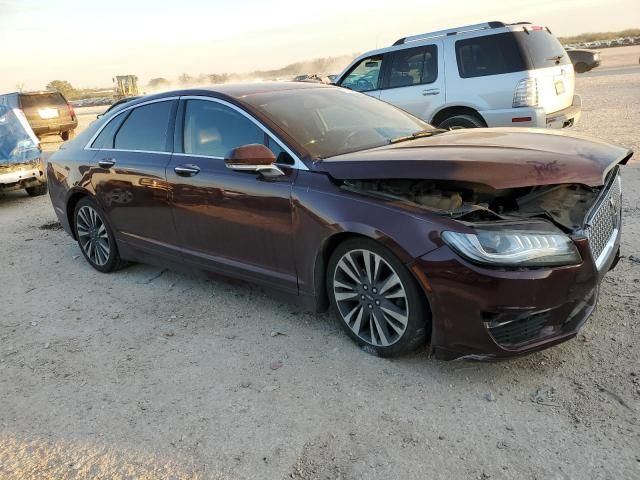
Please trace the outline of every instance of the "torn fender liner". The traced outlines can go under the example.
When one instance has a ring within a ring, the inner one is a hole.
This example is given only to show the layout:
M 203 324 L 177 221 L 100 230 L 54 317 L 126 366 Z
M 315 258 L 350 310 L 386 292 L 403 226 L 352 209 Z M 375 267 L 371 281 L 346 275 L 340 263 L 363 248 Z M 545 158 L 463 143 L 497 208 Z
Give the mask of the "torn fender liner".
M 479 183 L 498 189 L 571 183 L 593 186 L 603 185 L 607 173 L 617 164 L 625 164 L 632 155 L 632 151 L 597 139 L 554 131 L 512 128 L 475 129 L 455 130 L 443 134 L 328 158 L 314 163 L 314 170 L 323 171 L 337 179 L 415 179 L 450 180 Z

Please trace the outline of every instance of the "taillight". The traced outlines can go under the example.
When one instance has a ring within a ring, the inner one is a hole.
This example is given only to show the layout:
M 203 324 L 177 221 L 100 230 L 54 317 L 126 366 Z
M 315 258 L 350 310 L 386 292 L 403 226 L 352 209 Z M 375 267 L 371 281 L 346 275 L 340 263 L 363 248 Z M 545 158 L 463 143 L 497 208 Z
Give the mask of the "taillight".
M 539 100 L 538 95 L 537 80 L 534 78 L 526 78 L 519 81 L 516 87 L 512 104 L 513 108 L 533 106 L 537 106 Z
M 69 113 L 70 113 L 72 120 L 75 120 L 76 118 L 76 116 L 74 108 L 72 104 L 68 102 Z

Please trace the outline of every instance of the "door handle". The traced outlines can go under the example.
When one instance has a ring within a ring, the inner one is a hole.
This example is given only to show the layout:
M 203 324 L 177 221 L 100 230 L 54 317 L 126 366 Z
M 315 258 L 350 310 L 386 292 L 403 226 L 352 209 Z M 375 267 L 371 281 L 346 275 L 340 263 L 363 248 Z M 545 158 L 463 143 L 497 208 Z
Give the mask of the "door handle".
M 177 175 L 187 177 L 193 176 L 199 173 L 201 169 L 197 165 L 191 164 L 185 164 L 174 167 L 174 171 Z
M 114 166 L 116 163 L 115 159 L 111 158 L 105 158 L 98 161 L 98 165 L 102 168 L 108 169 Z
M 434 88 L 436 89 L 427 89 L 422 91 L 423 96 L 437 95 L 440 93 L 440 89 Z

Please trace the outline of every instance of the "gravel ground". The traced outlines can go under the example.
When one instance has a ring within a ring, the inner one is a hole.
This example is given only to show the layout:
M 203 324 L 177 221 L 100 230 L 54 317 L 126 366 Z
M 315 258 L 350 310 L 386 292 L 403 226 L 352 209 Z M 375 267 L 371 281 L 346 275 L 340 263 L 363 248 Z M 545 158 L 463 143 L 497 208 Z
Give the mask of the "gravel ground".
M 501 363 L 439 362 L 428 358 L 426 350 L 406 359 L 388 360 L 372 357 L 353 345 L 329 314 L 313 315 L 276 300 L 256 287 L 204 280 L 144 265 L 136 265 L 115 274 L 103 275 L 89 268 L 73 241 L 60 230 L 47 197 L 32 199 L 20 192 L 0 196 L 0 236 L 5 267 L 0 272 L 0 478 L 211 479 L 388 479 L 392 478 L 471 479 L 640 479 L 640 261 L 640 161 L 624 168 L 624 258 L 602 285 L 599 307 L 577 339 L 540 353 Z M 583 119 L 573 131 L 600 137 L 639 150 L 640 74 L 578 78 L 578 91 L 584 99 Z

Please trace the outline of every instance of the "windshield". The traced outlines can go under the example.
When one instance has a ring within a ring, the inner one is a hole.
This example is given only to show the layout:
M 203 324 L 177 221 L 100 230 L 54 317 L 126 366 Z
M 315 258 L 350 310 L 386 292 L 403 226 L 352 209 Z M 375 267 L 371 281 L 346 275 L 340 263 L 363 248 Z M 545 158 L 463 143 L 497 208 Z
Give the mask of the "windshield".
M 36 140 L 32 133 L 27 130 L 28 125 L 25 119 L 19 119 L 15 111 L 0 104 L 0 164 L 5 163 L 20 163 L 32 161 L 40 156 L 40 149 Z
M 326 88 L 291 90 L 250 95 L 242 99 L 262 112 L 290 135 L 309 152 L 313 158 L 325 158 L 389 144 L 393 139 L 433 128 L 428 124 L 393 106 L 363 94 L 344 89 Z

